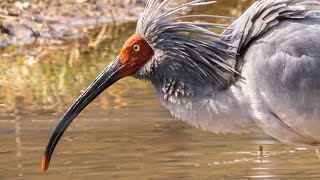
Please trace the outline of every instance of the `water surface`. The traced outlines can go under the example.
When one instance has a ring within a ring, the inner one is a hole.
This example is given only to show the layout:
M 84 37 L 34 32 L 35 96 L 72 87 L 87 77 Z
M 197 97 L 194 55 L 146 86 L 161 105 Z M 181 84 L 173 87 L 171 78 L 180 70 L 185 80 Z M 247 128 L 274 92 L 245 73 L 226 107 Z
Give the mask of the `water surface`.
M 295 147 L 283 144 L 264 134 L 234 135 L 217 135 L 199 130 L 173 118 L 160 104 L 151 84 L 131 78 L 121 80 L 105 92 L 83 111 L 67 131 L 59 143 L 53 156 L 49 170 L 45 173 L 41 172 L 40 165 L 41 157 L 47 142 L 53 130 L 63 113 L 78 96 L 118 52 L 125 39 L 131 35 L 134 31 L 135 24 L 128 23 L 120 25 L 108 25 L 101 38 L 102 27 L 92 31 L 90 37 L 78 40 L 57 40 L 56 45 L 40 46 L 36 44 L 22 47 L 9 47 L 1 49 L 0 96 L 0 164 L 0 179 L 73 179 L 253 179 L 257 178 L 266 179 L 283 179 L 320 178 L 320 162 L 313 150 L 299 146 Z M 203 13 L 237 16 L 254 1 L 223 1 L 216 5 L 194 10 Z M 261 143 L 264 147 L 264 153 L 260 154 L 258 150 Z

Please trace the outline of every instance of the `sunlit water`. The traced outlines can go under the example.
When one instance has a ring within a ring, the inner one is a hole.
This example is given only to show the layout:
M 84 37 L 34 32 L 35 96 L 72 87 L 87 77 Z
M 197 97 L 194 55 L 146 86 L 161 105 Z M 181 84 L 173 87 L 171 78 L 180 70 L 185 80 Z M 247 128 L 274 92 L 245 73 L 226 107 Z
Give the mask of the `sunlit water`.
M 43 56 L 29 54 L 25 56 L 19 55 L 2 57 L 3 67 L 7 68 L 2 74 L 0 89 L 0 108 L 5 109 L 0 115 L 0 179 L 106 179 L 253 179 L 257 178 L 266 179 L 285 179 L 320 178 L 320 162 L 313 150 L 300 146 L 295 147 L 283 144 L 264 134 L 234 135 L 217 135 L 199 130 L 173 118 L 160 104 L 150 84 L 129 78 L 122 80 L 105 92 L 89 106 L 75 121 L 61 139 L 52 158 L 49 170 L 45 173 L 41 172 L 40 165 L 41 157 L 47 142 L 53 130 L 63 113 L 81 92 L 107 64 L 110 59 L 115 56 L 124 40 L 134 31 L 134 23 L 110 28 L 107 32 L 108 36 L 98 48 L 90 49 L 81 40 L 76 42 L 68 42 L 68 46 L 48 47 L 26 47 L 27 50 L 46 52 Z M 250 3 L 245 1 L 237 3 L 226 1 L 213 10 L 222 15 L 231 14 L 235 16 L 241 13 Z M 15 48 L 10 47 L 1 54 L 16 52 Z M 260 144 L 264 147 L 263 155 L 258 151 Z M 200 11 L 210 11 L 209 7 Z M 86 41 L 95 41 L 94 37 Z

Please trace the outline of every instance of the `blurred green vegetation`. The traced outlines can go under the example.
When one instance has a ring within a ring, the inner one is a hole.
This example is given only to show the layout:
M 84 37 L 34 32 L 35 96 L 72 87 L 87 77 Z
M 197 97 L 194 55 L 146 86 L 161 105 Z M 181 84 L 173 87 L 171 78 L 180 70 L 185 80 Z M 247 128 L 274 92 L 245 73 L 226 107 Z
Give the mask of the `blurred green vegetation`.
M 65 110 L 76 98 L 107 65 L 117 54 L 122 44 L 128 36 L 134 32 L 134 24 L 126 24 L 119 26 L 114 26 L 98 28 L 92 32 L 92 37 L 75 40 L 69 40 L 63 41 L 63 44 L 56 46 L 40 46 L 36 44 L 31 46 L 19 47 L 15 47 L 11 46 L 1 50 L 1 55 L 0 88 L 1 93 L 0 98 L 1 111 L 8 112 L 13 112 L 18 110 L 19 112 L 32 111 Z M 122 81 L 109 90 L 102 94 L 98 103 L 100 108 L 115 107 L 127 104 L 127 102 L 120 99 L 132 90 L 128 87 L 133 83 L 138 83 L 128 78 L 125 83 Z M 139 80 L 139 88 L 146 89 L 146 83 Z M 118 105 L 108 106 L 112 102 Z

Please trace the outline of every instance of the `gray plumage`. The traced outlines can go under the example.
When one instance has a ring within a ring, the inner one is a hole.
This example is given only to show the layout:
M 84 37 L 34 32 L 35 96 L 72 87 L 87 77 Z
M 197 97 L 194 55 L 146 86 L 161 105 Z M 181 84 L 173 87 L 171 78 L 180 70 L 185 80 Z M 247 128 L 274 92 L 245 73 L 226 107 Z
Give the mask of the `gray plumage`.
M 222 36 L 206 29 L 207 28 L 227 28 L 228 25 L 208 23 L 192 22 L 188 22 L 180 21 L 191 17 L 204 18 L 212 17 L 223 18 L 218 16 L 212 16 L 204 15 L 171 17 L 174 15 L 190 7 L 214 3 L 214 1 L 204 2 L 201 0 L 193 1 L 175 8 L 164 11 L 171 1 L 166 0 L 161 3 L 157 1 L 149 1 L 143 14 L 138 23 L 136 33 L 142 35 L 156 52 L 157 50 L 161 51 L 155 55 L 166 56 L 154 58 L 149 64 L 151 66 L 145 68 L 145 72 L 141 71 L 136 76 L 146 76 L 151 72 L 154 67 L 159 65 L 158 60 L 172 58 L 175 63 L 178 67 L 171 65 L 172 73 L 179 73 L 174 70 L 182 66 L 191 70 L 190 72 L 198 81 L 215 84 L 221 86 L 226 86 L 230 80 L 230 74 L 237 72 L 232 67 L 226 60 L 226 57 L 235 57 L 235 51 L 230 48 L 225 48 L 232 46 L 221 38 Z
M 261 0 L 256 2 L 242 15 L 230 25 L 187 21 L 190 17 L 203 18 L 229 18 L 221 16 L 199 15 L 185 16 L 179 14 L 190 7 L 215 3 L 211 1 L 196 0 L 174 8 L 168 8 L 171 1 L 167 0 L 160 2 L 156 0 L 150 0 L 138 23 L 136 33 L 141 35 L 145 39 L 155 52 L 153 57 L 133 76 L 138 78 L 149 79 L 154 85 L 160 97 L 162 103 L 174 116 L 203 129 L 216 133 L 242 133 L 258 131 L 262 131 L 286 143 L 311 145 L 319 154 L 320 139 L 320 19 L 319 2 L 314 0 Z M 221 35 L 212 32 L 211 28 L 225 29 Z

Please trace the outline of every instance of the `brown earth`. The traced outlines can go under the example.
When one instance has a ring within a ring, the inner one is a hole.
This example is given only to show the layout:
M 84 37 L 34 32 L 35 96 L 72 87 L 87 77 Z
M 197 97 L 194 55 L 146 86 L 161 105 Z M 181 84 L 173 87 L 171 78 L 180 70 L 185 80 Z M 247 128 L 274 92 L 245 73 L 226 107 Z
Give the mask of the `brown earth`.
M 136 21 L 145 4 L 146 0 L 64 0 L 29 0 L 24 2 L 13 0 L 9 0 L 0 2 L 0 46 L 28 44 L 38 39 L 41 43 L 50 43 L 50 39 L 55 38 L 78 38 L 86 35 L 87 31 L 100 25 L 108 23 L 121 23 L 125 22 Z

